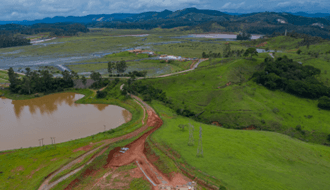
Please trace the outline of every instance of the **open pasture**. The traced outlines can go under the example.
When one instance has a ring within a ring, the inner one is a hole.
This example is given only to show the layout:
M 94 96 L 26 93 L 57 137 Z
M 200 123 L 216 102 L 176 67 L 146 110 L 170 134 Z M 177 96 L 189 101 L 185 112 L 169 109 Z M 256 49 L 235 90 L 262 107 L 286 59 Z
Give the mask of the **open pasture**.
M 159 144 L 163 145 L 179 154 L 180 158 L 177 160 L 187 167 L 189 166 L 215 177 L 221 181 L 223 186 L 229 189 L 241 190 L 245 189 L 256 190 L 270 190 L 289 189 L 302 190 L 313 189 L 317 190 L 322 189 L 329 189 L 330 185 L 330 147 L 303 142 L 285 135 L 277 133 L 262 131 L 247 131 L 228 129 L 212 125 L 202 124 L 187 118 L 176 115 L 172 110 L 157 102 L 153 101 L 152 105 L 161 117 L 164 122 L 162 127 L 152 135 L 152 139 Z M 194 146 L 188 146 L 189 132 L 187 126 L 183 132 L 177 127 L 181 124 L 190 124 L 194 125 Z M 199 138 L 199 127 L 202 127 L 202 135 L 203 157 L 196 157 Z

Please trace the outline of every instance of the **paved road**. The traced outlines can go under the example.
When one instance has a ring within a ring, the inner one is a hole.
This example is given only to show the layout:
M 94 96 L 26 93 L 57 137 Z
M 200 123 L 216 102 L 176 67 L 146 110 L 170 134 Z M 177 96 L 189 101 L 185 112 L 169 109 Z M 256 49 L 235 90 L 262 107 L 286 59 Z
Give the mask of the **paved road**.
M 273 54 L 271 53 L 268 54 L 273 58 L 274 58 Z

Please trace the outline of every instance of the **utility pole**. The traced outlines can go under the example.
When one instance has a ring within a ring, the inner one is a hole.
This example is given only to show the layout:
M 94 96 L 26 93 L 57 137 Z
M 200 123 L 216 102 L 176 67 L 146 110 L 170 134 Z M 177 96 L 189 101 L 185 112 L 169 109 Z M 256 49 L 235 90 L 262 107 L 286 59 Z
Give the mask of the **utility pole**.
M 202 128 L 200 124 L 199 139 L 197 151 L 197 157 L 203 157 L 203 152 L 202 137 Z
M 194 131 L 194 127 L 190 122 L 188 127 L 189 129 L 189 139 L 188 144 L 189 146 L 193 146 L 194 144 L 194 136 L 193 135 Z

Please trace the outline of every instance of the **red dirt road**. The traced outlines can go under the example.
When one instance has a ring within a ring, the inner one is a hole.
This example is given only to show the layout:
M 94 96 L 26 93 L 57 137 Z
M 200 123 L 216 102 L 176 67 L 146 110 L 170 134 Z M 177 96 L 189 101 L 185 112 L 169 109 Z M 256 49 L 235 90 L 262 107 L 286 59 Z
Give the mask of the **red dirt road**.
M 125 147 L 130 149 L 123 154 L 119 152 L 121 148 L 116 148 L 110 152 L 108 156 L 106 168 L 117 167 L 123 166 L 135 162 L 144 174 L 146 178 L 150 181 L 153 186 L 153 189 L 164 189 L 168 187 L 174 189 L 178 186 L 182 186 L 187 184 L 188 182 L 181 173 L 177 173 L 170 179 L 156 168 L 153 164 L 149 161 L 144 152 L 145 146 L 145 141 L 148 136 L 153 132 L 159 128 L 163 123 L 163 122 L 159 117 L 154 111 L 148 110 L 148 119 L 147 126 L 154 127 L 153 129 L 143 135 L 138 139 L 131 143 L 125 146 Z

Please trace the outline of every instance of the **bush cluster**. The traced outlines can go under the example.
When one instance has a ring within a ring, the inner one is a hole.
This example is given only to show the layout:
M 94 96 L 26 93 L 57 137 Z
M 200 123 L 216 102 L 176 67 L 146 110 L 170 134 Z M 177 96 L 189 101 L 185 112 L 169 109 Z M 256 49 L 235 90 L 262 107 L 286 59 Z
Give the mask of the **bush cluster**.
M 284 56 L 276 59 L 278 60 L 273 61 L 269 58 L 266 58 L 264 62 L 261 64 L 264 68 L 264 71 L 254 72 L 253 76 L 256 82 L 263 85 L 268 88 L 272 90 L 280 89 L 292 94 L 302 97 L 307 98 L 313 99 L 317 99 L 323 96 L 329 97 L 329 88 L 324 85 L 315 78 L 315 76 L 321 73 L 320 69 L 308 65 L 304 66 Z
M 62 72 L 63 78 L 53 78 L 53 74 L 50 74 L 48 70 L 31 71 L 30 68 L 26 68 L 25 76 L 21 78 L 17 75 L 11 67 L 8 71 L 8 73 L 10 84 L 9 88 L 11 92 L 20 94 L 24 94 L 41 93 L 41 92 L 46 93 L 61 92 L 66 88 L 70 88 L 74 86 L 73 79 L 75 76 L 77 79 L 78 75 L 73 72 L 70 73 L 67 71 Z

